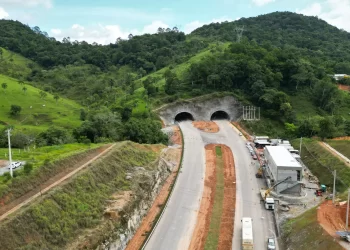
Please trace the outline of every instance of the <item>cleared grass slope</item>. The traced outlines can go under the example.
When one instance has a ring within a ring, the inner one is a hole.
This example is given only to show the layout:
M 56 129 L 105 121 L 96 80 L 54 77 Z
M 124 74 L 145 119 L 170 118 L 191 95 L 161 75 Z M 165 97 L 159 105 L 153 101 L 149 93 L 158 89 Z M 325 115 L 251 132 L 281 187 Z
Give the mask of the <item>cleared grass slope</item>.
M 47 128 L 52 125 L 55 125 L 69 129 L 76 127 L 80 125 L 79 115 L 81 106 L 73 101 L 61 98 L 56 102 L 53 95 L 45 92 L 47 95 L 44 99 L 38 94 L 42 91 L 27 84 L 22 85 L 15 79 L 0 74 L 0 84 L 5 83 L 7 84 L 7 88 L 0 88 L 0 128 L 9 125 L 14 125 L 16 129 L 29 132 L 39 132 Z M 10 111 L 11 105 L 19 105 L 22 109 L 19 115 L 15 117 L 10 115 Z M 26 91 L 22 90 L 25 86 Z
M 345 156 L 349 158 L 350 158 L 350 140 L 327 140 L 327 143 L 332 147 Z
M 318 177 L 319 181 L 327 186 L 332 187 L 333 185 L 333 177 L 332 173 L 335 169 L 337 171 L 337 175 L 336 188 L 337 192 L 341 192 L 345 191 L 350 184 L 350 168 L 347 166 L 340 160 L 320 145 L 318 141 L 310 139 L 303 139 L 302 150 L 302 160 L 306 166 L 310 169 L 313 174 Z M 295 148 L 299 148 L 300 139 L 292 140 L 292 144 Z
M 2 51 L 2 57 L 0 57 L 0 74 L 8 75 L 19 79 L 23 79 L 28 75 L 31 73 L 31 68 L 39 68 L 39 66 L 35 63 L 33 61 L 13 52 L 0 47 Z

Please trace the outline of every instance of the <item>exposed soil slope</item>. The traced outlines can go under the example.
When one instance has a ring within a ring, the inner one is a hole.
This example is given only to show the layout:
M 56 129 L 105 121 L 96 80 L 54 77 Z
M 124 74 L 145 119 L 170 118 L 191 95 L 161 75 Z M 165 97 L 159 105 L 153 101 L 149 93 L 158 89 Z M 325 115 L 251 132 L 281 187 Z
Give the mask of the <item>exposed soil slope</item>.
M 195 121 L 191 123 L 195 126 L 193 127 L 195 127 L 205 132 L 212 133 L 216 133 L 220 130 L 219 129 L 218 125 L 214 122 L 210 121 L 211 122 L 205 121 Z

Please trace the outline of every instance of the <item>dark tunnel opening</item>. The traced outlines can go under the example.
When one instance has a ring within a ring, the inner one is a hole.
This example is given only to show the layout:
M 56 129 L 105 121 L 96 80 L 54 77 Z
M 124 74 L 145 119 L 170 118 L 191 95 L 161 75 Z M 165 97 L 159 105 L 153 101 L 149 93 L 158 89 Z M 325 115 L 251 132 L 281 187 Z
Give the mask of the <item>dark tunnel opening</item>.
M 211 120 L 230 120 L 230 118 L 227 112 L 223 111 L 217 111 L 213 113 L 211 117 Z
M 187 112 L 182 112 L 178 114 L 175 117 L 175 121 L 178 122 L 187 121 L 189 120 L 194 121 L 193 115 Z

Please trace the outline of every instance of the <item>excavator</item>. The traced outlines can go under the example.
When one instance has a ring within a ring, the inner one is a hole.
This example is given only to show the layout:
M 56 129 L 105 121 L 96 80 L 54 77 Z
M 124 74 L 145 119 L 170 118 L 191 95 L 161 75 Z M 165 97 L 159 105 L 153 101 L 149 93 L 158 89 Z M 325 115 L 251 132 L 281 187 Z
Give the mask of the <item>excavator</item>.
M 268 189 L 266 190 L 260 190 L 261 195 L 265 204 L 265 208 L 268 210 L 274 210 L 275 203 L 273 198 L 269 197 L 268 197 L 270 193 L 274 188 L 280 184 L 289 180 L 291 180 L 291 175 L 283 180 L 278 182 Z
M 256 178 L 262 178 L 263 174 L 262 176 L 263 170 L 262 172 L 262 167 L 260 166 L 256 174 Z

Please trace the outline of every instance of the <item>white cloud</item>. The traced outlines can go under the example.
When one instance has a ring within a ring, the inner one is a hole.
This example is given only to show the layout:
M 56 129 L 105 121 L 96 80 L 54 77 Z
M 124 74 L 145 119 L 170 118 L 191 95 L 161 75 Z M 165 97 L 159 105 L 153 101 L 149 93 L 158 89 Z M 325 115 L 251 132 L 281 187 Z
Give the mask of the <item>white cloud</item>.
M 99 44 L 105 44 L 114 43 L 119 36 L 123 39 L 127 39 L 129 34 L 138 35 L 147 33 L 151 34 L 156 33 L 159 27 L 168 28 L 169 26 L 161 21 L 153 21 L 151 24 L 144 26 L 142 30 L 133 29 L 129 30 L 124 30 L 118 25 L 102 25 L 100 24 L 93 26 L 86 27 L 78 24 L 73 24 L 70 29 L 65 30 L 55 29 L 51 29 L 51 35 L 55 37 L 56 39 L 61 40 L 65 37 L 69 37 L 72 42 L 76 40 L 81 41 L 85 41 L 89 43 L 95 42 Z
M 59 35 L 63 32 L 59 29 L 51 29 L 51 33 L 55 35 Z
M 184 30 L 185 34 L 189 34 L 190 33 L 196 29 L 204 25 L 212 23 L 219 23 L 227 21 L 234 21 L 231 19 L 226 17 L 222 17 L 217 19 L 212 19 L 211 21 L 207 22 L 201 22 L 197 20 L 189 23 L 185 25 Z
M 255 5 L 260 6 L 262 6 L 273 2 L 276 0 L 252 0 Z
M 169 26 L 161 21 L 153 21 L 150 25 L 146 25 L 143 29 L 141 33 L 142 34 L 147 33 L 151 34 L 156 33 L 159 27 L 164 28 L 168 28 Z
M 5 6 L 30 6 L 30 7 L 42 5 L 46 7 L 47 8 L 51 8 L 53 5 L 52 0 L 0 0 L 0 5 Z
M 300 10 L 297 9 L 296 12 L 306 15 L 317 16 L 332 25 L 350 32 L 350 0 L 327 0 L 321 3 L 317 2 L 312 4 L 304 9 Z
M 4 19 L 9 17 L 9 15 L 1 6 L 0 8 L 0 19 Z

